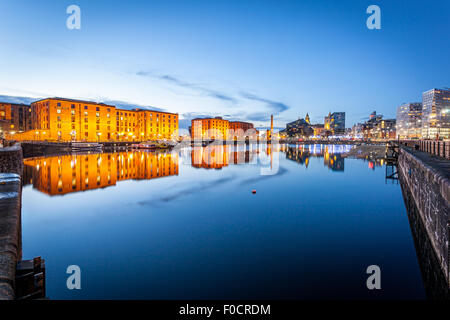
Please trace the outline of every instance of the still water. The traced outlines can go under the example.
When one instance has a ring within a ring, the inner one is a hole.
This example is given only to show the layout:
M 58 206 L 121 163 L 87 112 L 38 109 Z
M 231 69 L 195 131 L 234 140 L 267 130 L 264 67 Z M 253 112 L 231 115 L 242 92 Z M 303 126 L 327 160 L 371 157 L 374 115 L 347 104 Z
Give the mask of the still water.
M 340 155 L 351 146 L 251 146 L 188 147 L 171 153 L 155 153 L 143 151 L 48 157 L 25 160 L 25 185 L 23 189 L 22 232 L 23 260 L 41 256 L 47 261 L 47 297 L 54 299 L 226 299 L 367 298 L 423 299 L 425 295 L 410 228 L 399 185 L 385 181 L 385 166 L 359 159 L 345 159 Z M 68 265 L 78 265 L 81 269 L 81 290 L 68 290 L 66 285 Z M 368 290 L 366 269 L 370 264 L 381 267 L 381 290 Z

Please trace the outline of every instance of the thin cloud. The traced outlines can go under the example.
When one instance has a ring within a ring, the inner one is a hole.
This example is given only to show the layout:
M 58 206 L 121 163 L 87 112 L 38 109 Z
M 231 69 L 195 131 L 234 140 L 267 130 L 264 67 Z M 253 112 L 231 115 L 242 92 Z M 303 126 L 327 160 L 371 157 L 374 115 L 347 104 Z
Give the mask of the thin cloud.
M 140 109 L 144 109 L 158 111 L 167 111 L 167 109 L 151 106 L 147 106 L 136 104 L 131 103 L 124 101 L 119 100 L 115 100 L 101 99 L 101 102 L 109 105 L 113 105 L 119 108 L 129 110 L 138 108 Z
M 165 74 L 161 75 L 155 74 L 151 72 L 139 71 L 135 75 L 146 77 L 156 78 L 180 87 L 189 89 L 197 92 L 203 95 L 211 97 L 222 101 L 229 102 L 235 104 L 239 101 L 233 97 L 225 93 L 196 84 L 182 80 L 174 76 Z
M 19 104 L 24 104 L 28 105 L 35 101 L 39 100 L 38 99 L 29 97 L 11 96 L 7 95 L 0 95 L 0 102 L 12 103 Z
M 168 111 L 165 109 L 152 106 L 147 106 L 136 104 L 131 103 L 124 101 L 119 100 L 99 99 L 98 103 L 99 102 L 110 105 L 116 106 L 116 107 L 129 110 L 137 108 L 144 109 L 159 111 Z M 29 105 L 30 104 L 41 99 L 42 98 L 36 98 L 16 96 L 4 95 L 0 95 L 0 102 L 23 104 Z M 93 101 L 90 99 L 80 99 L 82 100 Z M 97 102 L 96 100 L 92 102 Z
M 186 113 L 181 114 L 181 118 L 179 118 L 179 128 L 182 129 L 188 129 L 191 124 L 191 120 L 195 118 L 208 118 L 213 116 L 211 114 L 201 113 L 192 112 L 188 112 Z
M 254 94 L 243 92 L 240 95 L 246 99 L 260 102 L 265 103 L 268 108 L 272 113 L 277 114 L 281 113 L 291 108 L 287 105 L 281 102 L 275 101 L 261 97 L 258 96 Z
M 247 114 L 246 116 L 246 119 L 252 121 L 268 121 L 270 118 L 270 114 L 266 112 L 267 113 L 261 112 L 258 112 L 256 113 Z
M 185 119 L 202 118 L 206 118 L 214 116 L 210 113 L 206 113 L 190 112 L 185 112 L 187 113 L 182 113 L 181 116 Z

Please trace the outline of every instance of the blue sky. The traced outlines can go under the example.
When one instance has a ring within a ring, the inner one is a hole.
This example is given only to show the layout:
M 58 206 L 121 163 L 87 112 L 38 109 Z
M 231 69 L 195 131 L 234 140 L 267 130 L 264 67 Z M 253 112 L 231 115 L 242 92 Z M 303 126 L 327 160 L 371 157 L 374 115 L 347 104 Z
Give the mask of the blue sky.
M 281 127 L 309 112 L 312 122 L 323 122 L 323 117 L 330 111 L 346 111 L 347 127 L 362 121 L 374 110 L 388 117 L 395 117 L 396 107 L 404 102 L 420 101 L 422 92 L 435 87 L 450 86 L 450 1 L 277 1 L 218 0 L 110 1 L 91 0 L 79 1 L 37 1 L 1 0 L 0 8 L 0 95 L 34 97 L 59 96 L 158 108 L 180 113 L 182 120 L 204 115 L 221 115 L 228 118 L 252 121 L 258 126 L 267 125 L 272 112 L 275 116 L 275 125 Z M 381 30 L 369 30 L 366 26 L 366 7 L 376 3 L 381 9 Z M 66 9 L 71 3 L 81 7 L 81 30 L 66 29 Z

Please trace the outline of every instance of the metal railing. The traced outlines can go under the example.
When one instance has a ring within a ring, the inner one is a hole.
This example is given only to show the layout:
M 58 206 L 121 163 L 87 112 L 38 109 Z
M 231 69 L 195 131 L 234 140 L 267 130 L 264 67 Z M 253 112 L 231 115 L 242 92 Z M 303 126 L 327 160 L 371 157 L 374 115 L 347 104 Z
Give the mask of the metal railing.
M 399 144 L 413 148 L 413 149 L 422 151 L 440 157 L 447 159 L 450 159 L 450 140 L 399 140 Z

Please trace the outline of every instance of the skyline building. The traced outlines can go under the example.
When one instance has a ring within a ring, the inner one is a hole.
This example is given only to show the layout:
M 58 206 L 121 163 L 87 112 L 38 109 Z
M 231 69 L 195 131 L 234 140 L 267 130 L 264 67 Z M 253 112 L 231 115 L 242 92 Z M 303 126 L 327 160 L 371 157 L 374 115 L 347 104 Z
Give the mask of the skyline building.
M 345 112 L 334 112 L 329 114 L 326 118 L 325 116 L 324 127 L 325 131 L 330 131 L 333 135 L 340 134 L 345 134 Z
M 422 138 L 428 139 L 443 138 L 450 138 L 450 89 L 437 89 L 435 88 L 430 90 L 423 92 L 422 97 Z
M 407 103 L 403 104 L 397 108 L 396 125 L 396 133 L 398 138 L 403 139 L 416 139 L 422 136 L 422 102 L 414 102 L 412 103 Z

